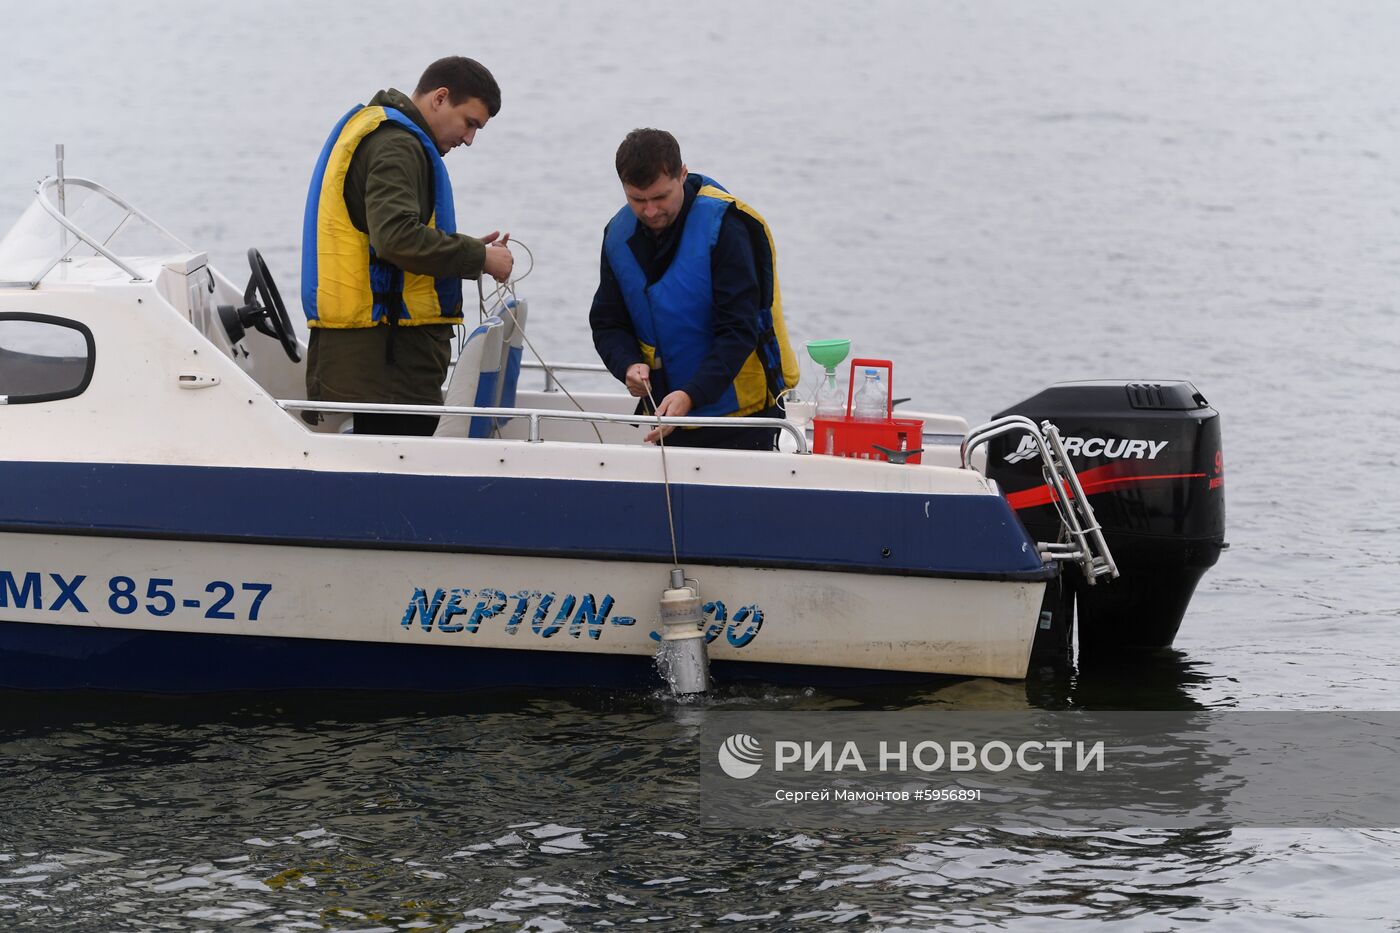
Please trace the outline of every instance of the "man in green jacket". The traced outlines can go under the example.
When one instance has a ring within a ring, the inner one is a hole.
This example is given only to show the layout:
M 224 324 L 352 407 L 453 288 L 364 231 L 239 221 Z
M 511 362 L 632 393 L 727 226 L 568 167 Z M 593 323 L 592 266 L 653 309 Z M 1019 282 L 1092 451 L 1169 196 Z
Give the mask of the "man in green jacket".
M 507 240 L 496 231 L 478 239 L 457 233 L 451 186 L 441 157 L 459 145 L 468 145 L 500 108 L 500 89 L 488 69 L 471 59 L 451 56 L 428 66 L 411 97 L 393 88 L 377 93 L 366 107 L 355 107 L 334 127 L 317 163 L 309 191 L 303 242 L 303 305 L 308 319 L 307 392 L 311 400 L 441 405 L 441 388 L 449 362 L 453 326 L 462 322 L 462 279 L 477 279 L 484 273 L 504 283 L 514 267 Z M 433 434 L 438 419 L 432 416 L 356 414 L 353 429 L 360 434 Z

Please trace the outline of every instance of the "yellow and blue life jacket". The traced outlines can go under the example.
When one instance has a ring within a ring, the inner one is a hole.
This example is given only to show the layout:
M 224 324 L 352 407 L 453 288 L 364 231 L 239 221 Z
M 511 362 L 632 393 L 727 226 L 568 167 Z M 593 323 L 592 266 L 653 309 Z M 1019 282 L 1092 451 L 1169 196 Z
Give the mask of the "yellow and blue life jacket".
M 711 251 L 717 241 L 725 212 L 734 204 L 754 237 L 760 296 L 759 344 L 719 399 L 690 412 L 697 416 L 747 415 L 768 408 L 782 392 L 797 385 L 800 365 L 790 346 L 783 318 L 772 235 L 765 221 L 754 209 L 730 194 L 715 181 L 702 175 L 700 188 L 684 222 L 674 256 L 662 277 L 651 285 L 628 244 L 639 224 L 630 207 L 625 206 L 610 220 L 604 235 L 604 252 L 621 290 L 645 363 L 665 371 L 670 388 L 681 388 L 695 375 L 713 344 L 713 286 L 711 272 Z
M 327 328 L 367 328 L 382 323 L 405 325 L 460 323 L 462 316 L 462 290 L 459 278 L 439 278 L 409 273 L 376 256 L 367 234 L 353 226 L 344 197 L 345 182 L 354 152 L 368 135 L 389 120 L 413 133 L 424 147 L 433 170 L 434 210 L 427 224 L 447 233 L 456 233 L 454 202 L 446 168 L 434 142 L 406 115 L 391 107 L 357 105 L 335 125 L 318 159 L 310 185 L 304 220 L 302 266 L 302 299 L 309 326 Z

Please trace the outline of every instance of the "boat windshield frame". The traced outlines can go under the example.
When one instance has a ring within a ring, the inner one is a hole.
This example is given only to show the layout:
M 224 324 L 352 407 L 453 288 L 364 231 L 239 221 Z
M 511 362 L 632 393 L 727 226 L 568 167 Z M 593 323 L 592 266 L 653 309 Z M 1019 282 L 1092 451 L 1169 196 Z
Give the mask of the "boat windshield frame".
M 192 253 L 194 249 L 142 211 L 106 187 L 89 179 L 75 176 L 48 176 L 38 183 L 35 202 L 48 217 L 73 238 L 71 243 L 66 235 L 61 236 L 57 250 L 51 258 L 43 255 L 34 256 L 37 272 L 19 280 L 0 280 L 0 287 L 22 287 L 35 288 L 60 263 L 70 258 L 74 250 L 86 245 L 132 278 L 132 282 L 149 282 L 149 278 L 108 247 L 134 217 L 169 242 L 171 253 Z M 103 239 L 78 225 L 66 213 L 66 186 L 74 186 L 89 190 L 125 212 Z M 24 231 L 24 227 L 32 225 L 43 215 L 28 209 L 4 239 Z

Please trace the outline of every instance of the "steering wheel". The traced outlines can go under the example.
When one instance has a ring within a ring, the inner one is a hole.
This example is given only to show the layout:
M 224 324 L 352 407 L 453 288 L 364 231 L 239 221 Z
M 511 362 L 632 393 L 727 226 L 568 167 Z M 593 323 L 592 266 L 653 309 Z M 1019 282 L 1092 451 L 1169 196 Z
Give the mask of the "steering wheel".
M 299 346 L 282 298 L 260 253 L 256 248 L 250 248 L 247 253 L 251 274 L 244 296 L 245 307 L 237 310 L 244 326 L 250 325 L 259 332 L 279 341 L 292 362 L 300 362 Z

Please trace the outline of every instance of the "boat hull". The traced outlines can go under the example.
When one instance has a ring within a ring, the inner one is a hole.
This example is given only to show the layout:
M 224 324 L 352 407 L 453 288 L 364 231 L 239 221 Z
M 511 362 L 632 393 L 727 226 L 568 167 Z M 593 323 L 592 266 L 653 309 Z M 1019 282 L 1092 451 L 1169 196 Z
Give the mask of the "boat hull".
M 650 663 L 659 645 L 657 607 L 670 563 L 657 562 L 36 533 L 0 533 L 0 686 L 25 688 L 100 688 L 185 692 L 255 689 L 329 688 L 451 690 L 507 686 L 658 685 Z M 717 675 L 832 683 L 942 674 L 1020 678 L 1026 669 L 1045 582 L 714 565 L 689 566 L 705 602 L 706 632 Z

